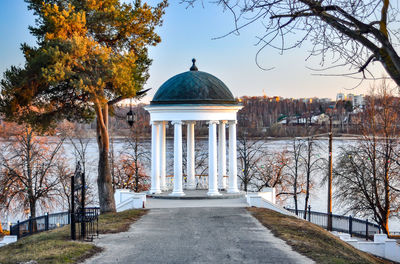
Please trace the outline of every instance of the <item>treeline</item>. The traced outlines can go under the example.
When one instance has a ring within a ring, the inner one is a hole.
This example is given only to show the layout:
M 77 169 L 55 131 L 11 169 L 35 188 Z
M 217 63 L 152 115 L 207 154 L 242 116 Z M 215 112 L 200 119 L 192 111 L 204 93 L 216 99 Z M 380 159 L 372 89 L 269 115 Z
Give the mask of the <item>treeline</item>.
M 301 99 L 284 99 L 261 97 L 243 97 L 239 100 L 243 107 L 238 113 L 238 131 L 245 129 L 250 136 L 259 137 L 269 136 L 280 137 L 300 136 L 306 135 L 309 130 L 308 125 L 288 125 L 280 124 L 279 121 L 291 118 L 310 120 L 309 125 L 311 125 L 311 117 L 323 113 L 328 113 L 333 116 L 335 120 L 344 120 L 349 110 L 345 106 L 346 102 L 331 102 L 315 99 L 306 101 Z M 116 136 L 126 133 L 130 128 L 126 121 L 126 115 L 130 109 L 127 105 L 116 107 L 110 119 L 110 126 Z M 136 122 L 143 127 L 146 137 L 150 137 L 151 128 L 150 123 L 150 115 L 144 108 L 146 104 L 140 104 L 132 107 L 135 117 Z M 196 124 L 195 136 L 208 136 L 208 131 L 207 121 L 201 121 Z M 96 125 L 95 121 L 91 123 L 83 125 L 86 129 L 95 129 Z M 167 126 L 167 135 L 173 136 L 173 126 Z M 326 131 L 328 124 L 324 124 L 319 130 Z
M 265 137 L 283 137 L 306 136 L 312 133 L 320 134 L 328 132 L 329 126 L 329 117 L 332 117 L 333 131 L 336 135 L 343 134 L 353 134 L 360 135 L 362 132 L 359 127 L 363 113 L 364 108 L 353 108 L 351 101 L 331 101 L 324 99 L 312 98 L 314 99 L 288 99 L 276 97 L 272 98 L 264 97 L 245 97 L 238 99 L 243 107 L 238 113 L 238 132 L 246 131 L 248 136 L 260 138 Z M 115 106 L 110 115 L 109 125 L 110 131 L 113 137 L 122 137 L 132 130 L 126 121 L 126 117 L 131 107 L 125 104 L 124 106 Z M 145 104 L 132 105 L 132 112 L 134 113 L 135 127 L 140 127 L 144 137 L 149 138 L 151 134 L 150 115 L 144 108 Z M 196 136 L 204 137 L 208 136 L 208 128 L 207 121 L 197 121 L 195 130 Z M 86 130 L 94 135 L 96 127 L 96 122 L 94 119 L 91 123 L 85 124 L 75 124 L 81 129 Z M 173 136 L 173 125 L 167 126 L 167 136 Z M 365 96 L 365 104 L 369 104 L 371 97 L 369 96 Z M 392 97 L 395 103 L 399 104 L 399 97 Z M 318 116 L 325 116 L 317 121 L 315 121 Z M 379 105 L 379 100 L 374 104 Z M 184 136 L 186 132 L 184 128 L 183 132 Z M 0 136 L 3 134 L 0 129 Z

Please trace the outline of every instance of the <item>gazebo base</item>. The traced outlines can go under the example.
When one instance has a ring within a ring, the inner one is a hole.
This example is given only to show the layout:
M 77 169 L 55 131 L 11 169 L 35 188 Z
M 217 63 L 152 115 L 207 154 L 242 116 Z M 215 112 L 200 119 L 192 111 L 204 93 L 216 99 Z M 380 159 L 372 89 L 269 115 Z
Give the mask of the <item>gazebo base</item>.
M 212 199 L 232 199 L 243 198 L 245 197 L 245 193 L 240 193 L 232 194 L 228 193 L 225 191 L 220 191 L 221 195 L 215 196 L 211 196 L 207 195 L 208 190 L 184 190 L 185 196 L 171 196 L 171 190 L 170 192 L 166 192 L 159 194 L 152 194 L 148 195 L 149 197 L 159 199 L 174 199 L 191 200 Z

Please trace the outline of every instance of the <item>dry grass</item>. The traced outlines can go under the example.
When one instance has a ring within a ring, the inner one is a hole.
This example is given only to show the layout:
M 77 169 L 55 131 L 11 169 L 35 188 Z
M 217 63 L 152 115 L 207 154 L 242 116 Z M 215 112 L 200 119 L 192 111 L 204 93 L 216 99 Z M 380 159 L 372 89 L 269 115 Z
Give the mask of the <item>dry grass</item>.
M 392 263 L 378 258 L 371 255 L 360 251 L 356 249 L 320 227 L 306 221 L 301 220 L 294 217 L 283 215 L 274 211 L 262 208 L 249 208 L 248 210 L 265 226 L 272 231 L 274 235 L 284 240 L 296 251 L 312 259 L 318 263 L 357 263 L 361 264 L 374 263 Z
M 77 263 L 87 258 L 102 250 L 91 243 L 75 241 L 70 240 L 70 225 L 61 228 L 46 232 L 44 232 L 21 239 L 17 242 L 0 248 L 0 264 L 12 264 L 34 260 L 41 264 L 54 263 Z M 99 221 L 99 229 L 100 233 L 116 233 L 126 231 L 130 225 L 147 212 L 146 210 L 129 210 L 119 213 L 110 213 L 101 215 Z
M 110 213 L 102 214 L 99 220 L 99 230 L 100 234 L 113 233 L 125 232 L 129 229 L 130 225 L 148 212 L 147 210 L 128 210 L 123 212 L 115 213 Z
M 65 226 L 65 227 L 47 232 L 40 233 L 32 236 L 20 239 L 18 242 L 0 248 L 0 263 L 5 264 L 10 263 L 28 262 L 26 261 L 34 260 L 41 264 L 44 263 L 75 263 L 83 259 L 91 256 L 101 249 L 89 243 L 78 242 L 69 240 L 69 226 Z

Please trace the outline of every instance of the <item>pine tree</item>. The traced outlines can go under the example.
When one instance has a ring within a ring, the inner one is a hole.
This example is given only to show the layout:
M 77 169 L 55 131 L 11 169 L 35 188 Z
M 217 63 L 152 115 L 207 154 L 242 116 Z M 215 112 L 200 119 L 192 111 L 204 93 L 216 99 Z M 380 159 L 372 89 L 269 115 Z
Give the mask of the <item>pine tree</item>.
M 168 1 L 163 0 L 155 8 L 138 0 L 134 4 L 122 3 L 118 0 L 25 0 L 37 18 L 35 27 L 30 27 L 30 31 L 37 39 L 37 46 L 31 47 L 24 43 L 21 48 L 27 61 L 23 67 L 12 67 L 5 72 L 2 82 L 2 94 L 0 110 L 10 120 L 28 123 L 40 129 L 45 129 L 55 124 L 58 120 L 81 121 L 88 121 L 96 117 L 97 125 L 97 138 L 99 153 L 98 176 L 98 189 L 101 212 L 115 211 L 109 160 L 109 138 L 108 125 L 109 115 L 114 105 L 124 99 L 141 95 L 143 87 L 149 76 L 148 71 L 151 61 L 148 57 L 148 47 L 157 45 L 161 40 L 154 30 L 162 24 L 162 17 Z

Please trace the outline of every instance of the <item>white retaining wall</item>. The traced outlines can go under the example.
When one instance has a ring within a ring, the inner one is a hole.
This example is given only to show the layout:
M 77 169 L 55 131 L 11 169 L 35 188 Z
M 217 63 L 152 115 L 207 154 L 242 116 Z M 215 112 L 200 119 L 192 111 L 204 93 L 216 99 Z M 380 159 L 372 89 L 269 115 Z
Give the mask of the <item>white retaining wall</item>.
M 146 194 L 144 193 L 136 193 L 126 189 L 117 189 L 115 192 L 114 196 L 116 205 L 116 209 L 118 213 L 119 212 L 131 209 L 136 209 L 145 208 L 146 198 Z
M 1 242 L 0 240 L 0 247 L 4 246 L 11 243 L 17 242 L 17 236 L 5 236 Z
M 388 259 L 393 261 L 400 262 L 400 245 L 396 241 L 392 239 L 388 239 L 386 234 L 374 234 L 374 242 L 369 242 L 359 241 L 355 239 L 351 238 L 349 234 L 341 234 L 333 233 L 341 238 L 344 241 L 348 243 L 358 249 L 362 251 L 370 253 L 374 255 Z
M 262 192 L 254 193 L 247 193 L 246 197 L 248 205 L 251 206 L 265 208 L 276 211 L 283 214 L 297 217 L 296 215 L 288 211 L 282 207 L 276 204 L 276 201 L 275 188 L 264 188 Z

